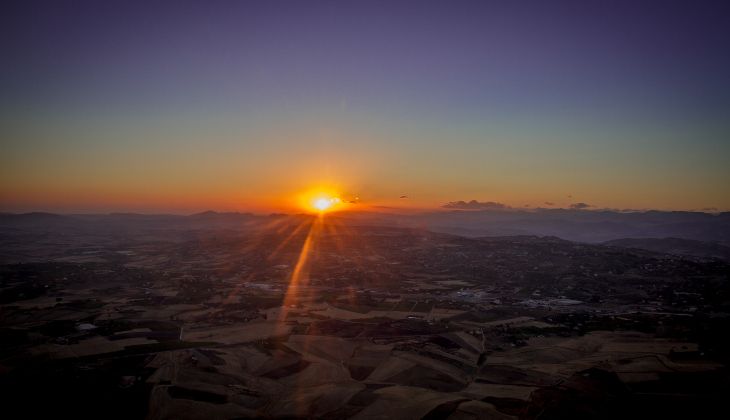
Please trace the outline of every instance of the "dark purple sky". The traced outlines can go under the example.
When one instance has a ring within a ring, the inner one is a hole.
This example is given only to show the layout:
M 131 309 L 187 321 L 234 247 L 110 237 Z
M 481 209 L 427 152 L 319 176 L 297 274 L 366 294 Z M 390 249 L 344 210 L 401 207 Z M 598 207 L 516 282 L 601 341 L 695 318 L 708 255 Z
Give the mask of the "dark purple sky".
M 76 106 L 195 106 L 225 106 L 269 103 L 279 95 L 299 96 L 304 103 L 338 100 L 342 95 L 365 107 L 394 106 L 436 113 L 480 109 L 498 112 L 559 107 L 595 108 L 596 112 L 641 111 L 663 113 L 727 112 L 730 101 L 730 21 L 727 2 L 685 1 L 390 1 L 179 1 L 159 2 L 101 1 L 23 1 L 4 6 L 3 33 L 5 64 L 0 72 L 4 101 L 42 107 L 71 102 Z

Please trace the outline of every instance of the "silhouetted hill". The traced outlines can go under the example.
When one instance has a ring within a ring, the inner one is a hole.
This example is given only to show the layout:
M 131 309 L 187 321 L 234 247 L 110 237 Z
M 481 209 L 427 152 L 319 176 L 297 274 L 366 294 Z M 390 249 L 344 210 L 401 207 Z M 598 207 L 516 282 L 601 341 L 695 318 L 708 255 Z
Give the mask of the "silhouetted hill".
M 574 241 L 595 243 L 624 238 L 661 238 L 672 237 L 714 242 L 730 245 L 730 216 L 726 213 L 714 214 L 698 212 L 673 212 L 657 211 L 633 212 L 573 210 L 569 209 L 539 209 L 535 210 L 519 210 L 451 211 L 420 213 L 413 215 L 378 214 L 357 213 L 341 216 L 359 223 L 398 226 L 408 226 L 419 227 L 435 231 L 475 237 L 488 236 L 509 236 L 522 235 L 553 236 Z
M 128 213 L 88 214 L 61 215 L 49 213 L 0 214 L 0 228 L 7 229 L 19 229 L 37 231 L 75 231 L 94 232 L 156 230 L 188 230 L 211 229 L 243 229 L 278 216 L 260 216 L 249 213 L 218 213 L 213 211 L 190 215 L 152 214 Z
M 39 212 L 17 214 L 11 213 L 4 213 L 0 214 L 0 227 L 21 229 L 32 228 L 45 229 L 57 227 L 72 226 L 78 221 L 73 217 L 51 213 Z
M 358 211 L 332 214 L 325 216 L 331 221 L 356 226 L 381 226 L 415 228 L 470 237 L 501 236 L 550 236 L 573 241 L 596 243 L 628 238 L 674 238 L 716 243 L 730 247 L 730 213 L 675 212 L 653 211 L 640 212 L 594 211 L 562 209 L 538 209 L 531 210 L 439 211 L 410 214 L 400 214 Z M 0 228 L 16 228 L 46 230 L 63 229 L 114 230 L 188 230 L 211 229 L 241 229 L 256 228 L 273 221 L 296 223 L 313 216 L 304 214 L 284 215 L 279 214 L 259 215 L 248 213 L 207 211 L 191 215 L 147 214 L 129 213 L 61 215 L 48 213 L 0 214 Z
M 730 260 L 730 247 L 715 243 L 684 239 L 676 238 L 627 238 L 604 242 L 605 245 L 626 248 L 634 248 L 669 254 L 684 256 L 692 256 L 708 258 L 718 258 L 726 260 Z

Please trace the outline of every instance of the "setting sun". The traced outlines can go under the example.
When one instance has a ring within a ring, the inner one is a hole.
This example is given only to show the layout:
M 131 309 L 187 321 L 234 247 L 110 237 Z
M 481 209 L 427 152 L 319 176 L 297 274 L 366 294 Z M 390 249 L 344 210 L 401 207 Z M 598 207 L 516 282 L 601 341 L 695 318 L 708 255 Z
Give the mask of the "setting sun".
M 321 196 L 314 199 L 312 203 L 313 207 L 320 212 L 325 212 L 329 210 L 333 209 L 333 207 L 340 203 L 341 203 L 341 199 L 337 197 L 331 197 Z
M 298 208 L 307 212 L 320 214 L 337 210 L 343 210 L 349 201 L 344 199 L 339 187 L 327 185 L 319 185 L 303 191 L 294 196 L 296 204 Z
M 330 200 L 323 198 L 316 200 L 314 204 L 314 207 L 321 211 L 324 211 L 331 207 L 332 203 Z

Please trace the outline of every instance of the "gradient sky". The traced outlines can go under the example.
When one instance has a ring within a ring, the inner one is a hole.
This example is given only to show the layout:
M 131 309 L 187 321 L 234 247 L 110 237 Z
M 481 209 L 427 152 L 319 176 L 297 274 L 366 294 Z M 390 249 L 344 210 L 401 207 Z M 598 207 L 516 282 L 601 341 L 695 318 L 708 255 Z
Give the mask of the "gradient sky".
M 455 200 L 497 201 L 516 207 L 589 203 L 597 208 L 730 209 L 730 4 L 726 1 L 318 1 L 89 1 L 5 2 L 0 18 L 0 93 L 0 211 L 101 211 L 190 212 L 204 210 L 289 210 L 294 194 L 315 185 L 329 185 L 370 205 L 433 208 Z

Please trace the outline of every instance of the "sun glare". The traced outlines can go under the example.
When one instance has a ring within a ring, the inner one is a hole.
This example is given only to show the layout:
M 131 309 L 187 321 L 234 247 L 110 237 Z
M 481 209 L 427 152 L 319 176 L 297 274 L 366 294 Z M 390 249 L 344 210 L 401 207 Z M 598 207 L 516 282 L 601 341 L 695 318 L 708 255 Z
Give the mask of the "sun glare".
M 331 207 L 332 203 L 330 200 L 323 198 L 316 200 L 314 204 L 314 207 L 321 211 L 324 211 Z
M 341 202 L 341 199 L 337 197 L 318 197 L 313 200 L 312 205 L 317 211 L 321 212 L 325 212 L 329 210 L 332 210 L 335 206 Z
M 337 188 L 320 186 L 302 192 L 297 195 L 297 202 L 299 208 L 308 212 L 323 214 L 324 213 L 336 210 L 343 210 L 346 206 L 347 201 L 343 199 L 341 194 Z

